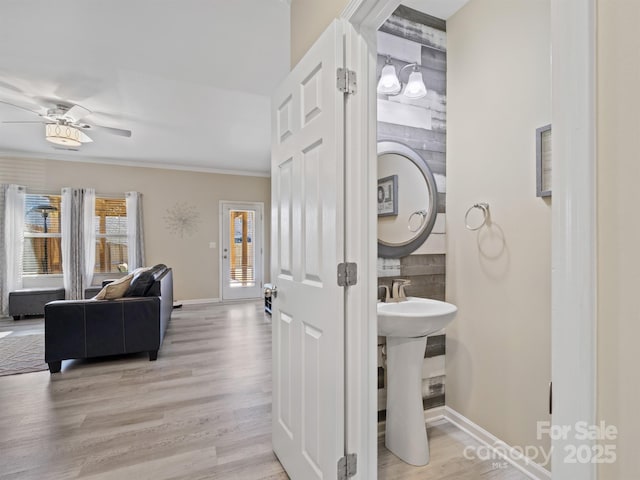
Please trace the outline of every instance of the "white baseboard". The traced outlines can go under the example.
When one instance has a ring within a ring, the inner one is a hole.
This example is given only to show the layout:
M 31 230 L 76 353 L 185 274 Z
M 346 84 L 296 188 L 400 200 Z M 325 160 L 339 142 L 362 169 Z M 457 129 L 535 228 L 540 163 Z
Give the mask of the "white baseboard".
M 173 302 L 177 304 L 190 305 L 194 305 L 211 304 L 220 303 L 220 299 L 218 298 L 206 298 L 202 299 L 198 299 L 180 300 L 176 300 Z
M 459 413 L 449 407 L 444 406 L 444 418 L 465 432 L 490 449 L 507 462 L 526 475 L 535 480 L 551 479 L 551 473 L 543 467 L 531 460 L 523 457 L 512 447 L 507 445 L 492 434 Z M 508 451 L 509 455 L 503 455 L 500 450 L 495 448 L 496 445 L 501 445 L 501 450 Z
M 219 298 L 190 299 L 184 300 L 174 300 L 174 304 L 193 305 L 220 304 L 237 304 L 251 302 L 256 302 L 262 300 L 262 297 L 255 297 L 257 298 L 241 299 L 236 299 L 226 300 Z
M 251 303 L 260 301 L 264 301 L 264 297 L 254 297 L 250 298 L 230 299 L 220 299 L 220 302 L 226 304 L 234 304 Z

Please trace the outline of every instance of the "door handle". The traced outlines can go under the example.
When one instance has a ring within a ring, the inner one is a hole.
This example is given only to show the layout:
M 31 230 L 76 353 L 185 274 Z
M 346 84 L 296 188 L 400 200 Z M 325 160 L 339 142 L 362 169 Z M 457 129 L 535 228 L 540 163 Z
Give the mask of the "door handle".
M 264 291 L 265 298 L 277 298 L 278 291 L 277 286 L 273 285 L 275 286 L 265 288 Z

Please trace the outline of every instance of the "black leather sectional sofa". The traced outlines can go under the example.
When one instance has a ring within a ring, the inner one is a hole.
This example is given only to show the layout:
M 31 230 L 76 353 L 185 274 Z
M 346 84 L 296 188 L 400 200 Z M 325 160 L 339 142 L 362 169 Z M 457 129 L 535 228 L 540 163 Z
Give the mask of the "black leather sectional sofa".
M 50 302 L 45 307 L 45 360 L 48 364 L 51 373 L 60 372 L 62 360 L 97 357 L 129 353 L 148 352 L 149 360 L 156 360 L 173 309 L 173 277 L 171 268 L 165 268 L 162 272 L 157 272 L 149 289 L 144 296 L 130 296 L 115 300 L 67 300 Z

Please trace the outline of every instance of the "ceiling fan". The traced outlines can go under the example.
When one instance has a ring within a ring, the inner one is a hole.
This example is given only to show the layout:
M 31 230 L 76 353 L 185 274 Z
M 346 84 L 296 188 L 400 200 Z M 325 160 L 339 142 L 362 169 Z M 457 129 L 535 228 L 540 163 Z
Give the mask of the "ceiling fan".
M 99 125 L 85 118 L 93 113 L 88 109 L 80 105 L 61 102 L 57 103 L 53 108 L 42 107 L 41 112 L 1 100 L 0 103 L 12 106 L 38 115 L 42 119 L 33 121 L 5 121 L 1 123 L 14 124 L 26 124 L 39 123 L 45 125 L 45 139 L 54 144 L 54 148 L 61 148 L 71 149 L 94 141 L 84 132 L 92 129 L 104 131 L 118 136 L 131 137 L 132 131 Z

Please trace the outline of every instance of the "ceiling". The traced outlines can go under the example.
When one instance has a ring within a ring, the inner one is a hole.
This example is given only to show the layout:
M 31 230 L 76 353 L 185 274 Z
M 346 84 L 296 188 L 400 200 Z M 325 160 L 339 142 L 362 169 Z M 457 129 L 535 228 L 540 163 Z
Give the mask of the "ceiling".
M 430 15 L 440 19 L 447 20 L 465 5 L 470 0 L 403 0 L 402 4 L 414 9 Z
M 44 138 L 44 126 L 40 124 L 0 124 L 0 155 L 90 161 L 253 174 L 268 174 L 270 153 L 270 94 L 289 71 L 289 2 L 285 0 L 133 0 L 126 1 L 75 0 L 8 0 L 0 2 L 0 99 L 30 108 L 60 100 L 81 105 L 94 112 L 86 119 L 107 126 L 132 130 L 131 139 L 96 130 L 88 132 L 94 142 L 82 146 L 78 152 L 55 150 Z M 33 113 L 0 103 L 0 121 L 39 120 Z

